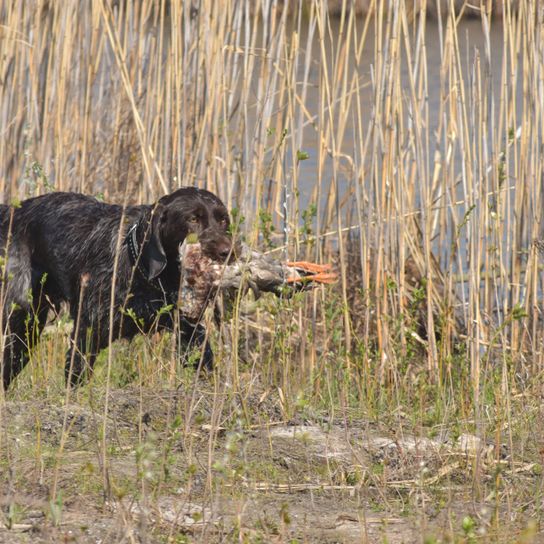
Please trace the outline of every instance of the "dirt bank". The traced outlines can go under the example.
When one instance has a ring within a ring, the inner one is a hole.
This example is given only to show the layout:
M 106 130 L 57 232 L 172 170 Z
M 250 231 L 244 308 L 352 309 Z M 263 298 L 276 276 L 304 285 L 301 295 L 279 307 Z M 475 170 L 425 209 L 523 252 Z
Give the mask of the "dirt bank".
M 6 402 L 2 414 L 8 455 L 2 459 L 1 478 L 2 524 L 0 542 L 231 542 L 417 542 L 424 534 L 430 543 L 435 538 L 488 538 L 497 543 L 503 535 L 526 534 L 535 541 L 539 506 L 532 493 L 541 469 L 535 461 L 510 459 L 504 447 L 467 434 L 456 435 L 450 428 L 412 429 L 409 424 L 396 428 L 363 418 L 333 419 L 327 416 L 297 414 L 290 420 L 282 419 L 279 396 L 262 393 L 240 402 L 234 400 L 214 425 L 217 401 L 211 403 L 212 391 L 200 390 L 197 413 L 191 422 L 184 421 L 185 394 L 174 391 L 113 390 L 104 428 L 103 399 L 80 399 L 67 405 L 38 400 Z M 509 482 L 508 497 L 493 492 L 497 475 Z M 475 470 L 481 478 L 480 500 L 474 501 Z M 104 456 L 101 435 L 106 428 L 107 448 Z M 512 508 L 512 501 L 523 501 L 527 509 Z M 243 410 L 248 410 L 249 420 L 244 421 Z M 50 498 L 56 485 L 56 499 Z

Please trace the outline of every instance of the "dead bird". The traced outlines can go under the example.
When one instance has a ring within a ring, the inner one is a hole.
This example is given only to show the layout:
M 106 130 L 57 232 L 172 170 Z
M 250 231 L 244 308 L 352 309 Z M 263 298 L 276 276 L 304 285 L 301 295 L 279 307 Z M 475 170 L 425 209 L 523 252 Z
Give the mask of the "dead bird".
M 185 318 L 196 321 L 200 319 L 210 300 L 217 291 L 230 292 L 251 289 L 257 298 L 264 292 L 271 292 L 279 295 L 286 286 L 294 290 L 300 290 L 319 284 L 330 284 L 335 282 L 337 277 L 329 264 L 321 265 L 304 261 L 282 262 L 242 244 L 235 261 L 228 264 L 221 264 L 205 255 L 199 242 L 189 236 L 180 247 L 179 252 L 181 283 L 179 291 L 178 307 Z

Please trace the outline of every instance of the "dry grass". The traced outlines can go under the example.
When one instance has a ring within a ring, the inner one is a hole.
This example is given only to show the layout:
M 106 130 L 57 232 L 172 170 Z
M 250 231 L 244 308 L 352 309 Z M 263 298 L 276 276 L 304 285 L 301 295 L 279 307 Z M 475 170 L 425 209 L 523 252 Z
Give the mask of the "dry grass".
M 249 313 L 237 305 L 233 319 L 213 334 L 219 365 L 210 378 L 177 368 L 169 339 L 145 339 L 111 348 L 92 385 L 70 395 L 64 390 L 58 364 L 67 345 L 66 327 L 54 325 L 36 349 L 29 370 L 1 402 L 0 465 L 6 485 L 4 520 L 14 520 L 18 497 L 39 481 L 52 527 L 73 511 L 62 500 L 84 497 L 113 510 L 128 542 L 137 538 L 258 541 L 344 537 L 304 533 L 279 505 L 274 527 L 252 516 L 257 494 L 266 489 L 272 502 L 291 484 L 314 506 L 313 485 L 334 496 L 338 485 L 352 495 L 359 540 L 375 540 L 370 513 L 375 508 L 385 525 L 401 513 L 424 534 L 492 540 L 523 529 L 529 516 L 540 521 L 542 480 L 540 452 L 544 439 L 540 426 L 543 363 L 541 305 L 543 286 L 536 241 L 541 237 L 544 107 L 542 102 L 544 23 L 537 0 L 503 5 L 503 18 L 492 18 L 492 2 L 483 2 L 477 19 L 467 27 L 452 1 L 434 23 L 426 19 L 426 2 L 416 14 L 405 1 L 370 0 L 365 18 L 346 8 L 333 19 L 322 1 L 292 2 L 286 11 L 274 1 L 175 1 L 65 2 L 3 0 L 0 7 L 0 189 L 6 202 L 52 190 L 76 190 L 114 201 L 148 202 L 181 185 L 200 185 L 217 193 L 237 217 L 246 240 L 284 256 L 336 261 L 341 280 L 334 291 L 317 290 L 289 301 L 263 300 Z M 341 425 L 350 451 L 339 465 L 325 454 L 323 467 L 304 449 L 300 463 L 275 456 L 277 444 L 270 438 L 254 446 L 252 430 L 290 422 Z M 187 502 L 214 503 L 227 522 L 203 535 L 171 521 L 158 524 L 125 508 L 126 496 L 149 514 L 175 487 Z M 432 473 L 427 482 L 415 458 L 407 457 L 398 435 L 441 436 L 448 450 L 423 461 Z M 372 421 L 398 444 L 398 457 L 389 464 L 370 447 L 369 459 L 361 455 Z M 474 448 L 459 466 L 453 444 L 465 433 L 494 448 Z M 122 410 L 123 387 L 135 405 L 131 429 L 109 422 Z M 56 418 L 45 406 L 62 406 L 61 429 L 44 442 L 42 428 Z M 78 410 L 90 421 L 83 444 L 70 436 Z M 35 418 L 15 424 L 12 414 L 36 398 Z M 163 406 L 151 434 L 144 415 Z M 446 521 L 434 525 L 428 504 L 434 504 Z M 467 31 L 478 34 L 479 47 L 467 47 Z M 84 484 L 74 487 L 70 466 Z M 429 62 L 439 57 L 439 74 Z M 30 433 L 18 446 L 18 432 Z M 238 506 L 225 508 L 225 496 Z

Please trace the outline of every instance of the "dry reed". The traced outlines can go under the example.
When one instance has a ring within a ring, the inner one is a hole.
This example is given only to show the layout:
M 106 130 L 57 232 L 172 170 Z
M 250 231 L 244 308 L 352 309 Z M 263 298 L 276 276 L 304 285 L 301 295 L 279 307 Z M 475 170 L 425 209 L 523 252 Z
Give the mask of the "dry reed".
M 332 413 L 354 405 L 366 412 L 417 401 L 425 383 L 437 387 L 444 421 L 454 414 L 471 420 L 484 438 L 489 398 L 481 393 L 497 385 L 503 395 L 494 399 L 498 420 L 509 421 L 513 393 L 539 386 L 543 363 L 540 305 L 543 287 L 535 241 L 541 236 L 544 109 L 542 101 L 544 24 L 537 0 L 503 5 L 503 17 L 497 20 L 483 2 L 477 21 L 465 23 L 452 1 L 433 24 L 426 19 L 426 1 L 416 14 L 404 0 L 368 2 L 368 15 L 360 17 L 343 1 L 340 18 L 332 18 L 323 1 L 293 2 L 283 10 L 276 1 L 186 1 L 57 2 L 4 0 L 0 7 L 0 188 L 6 202 L 54 189 L 81 191 L 115 201 L 148 202 L 181 185 L 198 185 L 216 192 L 241 221 L 240 229 L 247 239 L 283 256 L 336 260 L 341 279 L 335 293 L 317 290 L 285 309 L 269 301 L 249 317 L 236 305 L 235 319 L 216 336 L 222 380 L 215 381 L 208 463 L 209 490 L 219 425 L 233 393 L 245 414 L 256 380 L 275 390 L 286 419 L 301 392 Z M 162 370 L 172 381 L 172 354 L 162 346 L 147 344 L 139 355 L 140 383 L 159 383 Z M 185 401 L 184 443 L 192 460 L 191 426 L 200 401 L 194 390 Z M 101 449 L 104 471 L 107 464 L 106 405 Z M 48 360 L 54 338 L 33 357 Z M 107 358 L 107 394 L 112 359 Z

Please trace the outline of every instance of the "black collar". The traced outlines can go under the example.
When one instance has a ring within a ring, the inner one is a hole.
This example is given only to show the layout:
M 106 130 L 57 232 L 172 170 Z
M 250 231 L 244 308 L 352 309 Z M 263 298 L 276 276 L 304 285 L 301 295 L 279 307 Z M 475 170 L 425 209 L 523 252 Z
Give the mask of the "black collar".
M 159 278 L 149 279 L 149 272 L 141 261 L 141 249 L 140 244 L 138 241 L 137 232 L 140 221 L 133 224 L 127 233 L 124 242 L 128 249 L 129 258 L 131 263 L 136 269 L 140 276 L 149 286 L 162 295 L 162 297 L 167 304 L 171 304 L 177 302 L 177 292 L 172 292 L 165 290 L 160 279 Z

